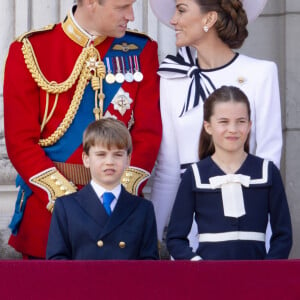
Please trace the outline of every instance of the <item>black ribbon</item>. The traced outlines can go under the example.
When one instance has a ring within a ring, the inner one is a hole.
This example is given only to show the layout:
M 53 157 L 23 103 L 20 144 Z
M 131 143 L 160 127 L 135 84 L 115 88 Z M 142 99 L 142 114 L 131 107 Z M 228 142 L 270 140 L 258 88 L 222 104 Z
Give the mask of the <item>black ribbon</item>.
M 187 76 L 192 78 L 189 88 L 186 101 L 181 112 L 180 117 L 182 117 L 188 110 L 193 108 L 199 105 L 200 99 L 204 102 L 213 90 L 217 89 L 210 78 L 202 72 L 198 65 L 197 59 L 194 60 L 191 51 L 189 47 L 185 47 L 180 49 L 176 56 L 168 55 L 162 63 L 158 71 L 160 75 L 161 74 L 166 75 L 168 72 L 180 74 L 178 77 L 182 77 Z M 192 98 L 192 92 L 194 88 L 194 95 Z M 191 106 L 191 101 L 193 102 Z

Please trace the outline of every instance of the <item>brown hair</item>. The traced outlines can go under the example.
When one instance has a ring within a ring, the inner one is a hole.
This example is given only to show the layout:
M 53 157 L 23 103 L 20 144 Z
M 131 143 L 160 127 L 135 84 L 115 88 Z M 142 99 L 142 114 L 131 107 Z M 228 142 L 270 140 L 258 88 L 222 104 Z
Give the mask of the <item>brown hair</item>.
M 218 15 L 218 19 L 215 25 L 216 30 L 220 39 L 231 48 L 234 49 L 240 48 L 248 35 L 248 31 L 246 27 L 248 23 L 248 19 L 245 11 L 243 7 L 242 1 L 238 0 L 194 0 L 200 7 L 201 11 L 204 13 L 211 11 L 216 11 Z
M 203 111 L 203 117 L 204 121 L 209 122 L 211 117 L 214 113 L 214 108 L 216 104 L 221 103 L 227 102 L 244 103 L 247 107 L 249 122 L 250 120 L 251 112 L 249 100 L 248 99 L 244 92 L 242 92 L 239 88 L 232 86 L 222 86 L 214 91 L 205 101 Z M 203 125 L 201 131 L 198 152 L 199 158 L 200 160 L 208 156 L 211 156 L 215 151 L 214 143 L 213 142 L 212 136 L 207 133 Z M 250 132 L 244 146 L 244 150 L 249 153 L 249 140 Z
M 128 156 L 132 151 L 132 143 L 131 136 L 129 130 L 125 127 L 124 123 L 118 120 L 111 118 L 104 118 L 93 122 L 88 126 L 84 132 L 83 137 L 83 151 L 88 155 L 91 147 L 97 144 L 101 144 L 109 149 L 113 146 L 117 147 L 119 149 L 126 149 Z

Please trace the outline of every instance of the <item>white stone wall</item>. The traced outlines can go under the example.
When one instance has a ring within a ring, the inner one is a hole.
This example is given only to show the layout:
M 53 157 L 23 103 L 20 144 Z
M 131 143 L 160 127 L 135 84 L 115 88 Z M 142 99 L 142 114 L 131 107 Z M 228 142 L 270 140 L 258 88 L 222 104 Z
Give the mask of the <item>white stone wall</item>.
M 292 258 L 300 258 L 300 161 L 299 157 L 300 149 L 300 103 L 298 90 L 300 81 L 300 0 L 269 0 L 263 13 L 255 23 L 249 26 L 250 35 L 240 52 L 256 57 L 275 61 L 278 64 L 282 105 L 282 118 L 285 140 L 281 171 L 284 178 L 291 212 L 294 231 L 294 244 L 291 255 Z M 74 0 L 1 0 L 0 21 L 0 141 L 0 258 L 13 258 L 18 256 L 6 246 L 9 233 L 7 226 L 14 208 L 14 203 L 16 192 L 14 185 L 15 172 L 10 164 L 6 154 L 3 130 L 3 97 L 2 92 L 3 68 L 9 44 L 17 36 L 25 31 L 62 20 Z M 147 33 L 159 43 L 159 56 L 160 60 L 169 53 L 176 53 L 174 32 L 166 26 L 159 24 L 148 6 L 148 0 L 138 0 L 135 4 L 135 21 L 130 24 L 130 28 L 138 29 Z M 151 183 L 147 186 L 146 193 L 150 191 Z

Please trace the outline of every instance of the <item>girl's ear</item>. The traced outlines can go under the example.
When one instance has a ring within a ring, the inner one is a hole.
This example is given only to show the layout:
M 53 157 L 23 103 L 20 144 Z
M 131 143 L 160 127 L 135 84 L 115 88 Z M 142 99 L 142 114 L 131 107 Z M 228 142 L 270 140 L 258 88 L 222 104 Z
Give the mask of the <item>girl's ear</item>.
M 212 134 L 211 131 L 211 124 L 209 122 L 205 121 L 204 121 L 203 125 L 205 130 L 207 134 L 211 135 Z

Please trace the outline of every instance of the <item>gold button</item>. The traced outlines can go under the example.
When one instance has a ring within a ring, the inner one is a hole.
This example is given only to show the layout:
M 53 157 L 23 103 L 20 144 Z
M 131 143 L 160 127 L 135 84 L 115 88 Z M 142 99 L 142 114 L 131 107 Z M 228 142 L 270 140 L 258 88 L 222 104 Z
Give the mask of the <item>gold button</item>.
M 126 247 L 126 243 L 122 241 L 119 243 L 119 247 L 121 248 L 125 248 Z
M 101 246 L 102 248 L 104 244 L 102 240 L 100 240 L 97 242 L 97 246 L 101 248 Z

